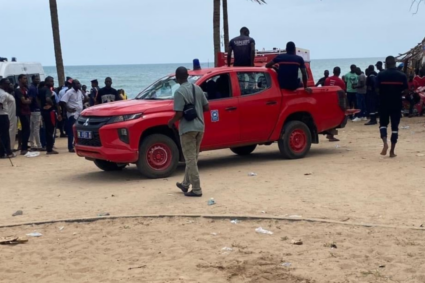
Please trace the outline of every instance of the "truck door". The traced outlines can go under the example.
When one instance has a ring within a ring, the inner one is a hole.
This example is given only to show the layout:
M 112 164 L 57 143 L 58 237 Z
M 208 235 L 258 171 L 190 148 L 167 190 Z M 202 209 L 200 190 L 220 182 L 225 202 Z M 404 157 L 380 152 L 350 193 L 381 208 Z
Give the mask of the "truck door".
M 237 73 L 240 96 L 239 98 L 240 114 L 241 142 L 260 142 L 267 141 L 276 125 L 281 105 L 281 101 L 282 97 L 279 89 L 272 86 L 272 81 L 270 75 L 267 71 L 262 72 L 239 72 Z
M 231 73 L 221 73 L 223 74 L 213 75 L 201 84 L 201 88 L 207 93 L 210 107 L 210 112 L 204 113 L 205 128 L 205 132 L 202 145 L 202 149 L 209 148 L 213 149 L 214 148 L 226 147 L 236 143 L 240 140 L 239 117 L 239 103 L 238 98 L 234 96 L 232 85 Z

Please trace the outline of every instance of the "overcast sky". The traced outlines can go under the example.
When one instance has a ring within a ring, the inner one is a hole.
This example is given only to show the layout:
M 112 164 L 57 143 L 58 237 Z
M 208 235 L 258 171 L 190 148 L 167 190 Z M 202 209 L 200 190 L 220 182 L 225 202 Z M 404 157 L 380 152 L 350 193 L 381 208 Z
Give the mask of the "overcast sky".
M 199 58 L 202 62 L 213 61 L 213 30 L 212 26 L 213 0 L 57 0 L 58 6 L 63 56 L 65 65 L 145 64 L 154 63 L 177 63 L 190 62 L 194 58 Z M 267 0 L 268 4 L 260 6 L 247 0 L 229 0 L 230 36 L 238 36 L 240 27 L 247 26 L 251 31 L 251 35 L 256 41 L 257 49 L 278 47 L 284 48 L 287 41 L 293 41 L 300 47 L 311 49 L 312 59 L 381 57 L 398 54 L 408 50 L 424 38 L 425 22 L 425 4 L 415 17 L 409 11 L 411 0 Z M 20 61 L 37 61 L 46 66 L 55 65 L 54 53 L 48 0 L 0 0 L 2 28 L 5 34 L 0 43 L 0 57 L 15 57 Z

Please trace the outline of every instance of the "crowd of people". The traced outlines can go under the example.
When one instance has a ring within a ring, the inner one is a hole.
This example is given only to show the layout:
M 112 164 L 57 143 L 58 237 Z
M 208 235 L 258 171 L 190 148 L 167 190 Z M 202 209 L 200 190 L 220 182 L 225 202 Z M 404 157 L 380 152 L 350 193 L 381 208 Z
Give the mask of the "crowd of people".
M 123 89 L 117 90 L 112 87 L 112 78 L 106 77 L 104 88 L 99 88 L 98 80 L 91 80 L 91 90 L 87 91 L 86 85 L 81 85 L 78 80 L 67 77 L 63 87 L 54 88 L 54 79 L 48 75 L 43 82 L 38 75 L 32 75 L 30 84 L 27 75 L 21 74 L 18 78 L 18 84 L 13 86 L 7 78 L 0 79 L 0 158 L 16 158 L 15 152 L 20 151 L 20 155 L 27 155 L 29 151 L 44 151 L 48 154 L 59 154 L 55 149 L 55 141 L 56 137 L 68 138 L 68 152 L 74 152 L 74 141 L 73 126 L 83 109 L 99 104 L 111 102 L 118 100 L 127 100 L 127 95 Z

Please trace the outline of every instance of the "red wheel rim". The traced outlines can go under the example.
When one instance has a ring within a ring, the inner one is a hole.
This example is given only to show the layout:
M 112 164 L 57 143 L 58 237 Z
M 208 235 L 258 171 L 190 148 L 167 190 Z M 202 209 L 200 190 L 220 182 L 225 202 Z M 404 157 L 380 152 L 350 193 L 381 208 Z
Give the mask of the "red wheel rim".
M 291 134 L 289 139 L 290 145 L 290 147 L 293 152 L 300 153 L 304 151 L 307 146 L 307 138 L 306 134 L 303 130 L 299 129 L 295 129 Z
M 170 166 L 172 158 L 172 156 L 171 149 L 166 144 L 160 143 L 155 143 L 148 149 L 146 158 L 149 165 L 149 166 L 155 170 L 163 170 Z

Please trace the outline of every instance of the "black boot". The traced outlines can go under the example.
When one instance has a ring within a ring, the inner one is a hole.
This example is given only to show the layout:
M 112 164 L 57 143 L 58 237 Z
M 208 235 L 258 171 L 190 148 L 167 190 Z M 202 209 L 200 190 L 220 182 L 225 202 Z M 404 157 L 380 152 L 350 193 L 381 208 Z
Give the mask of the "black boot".
M 370 115 L 370 121 L 365 124 L 366 126 L 373 125 L 377 125 L 377 122 L 376 115 Z

